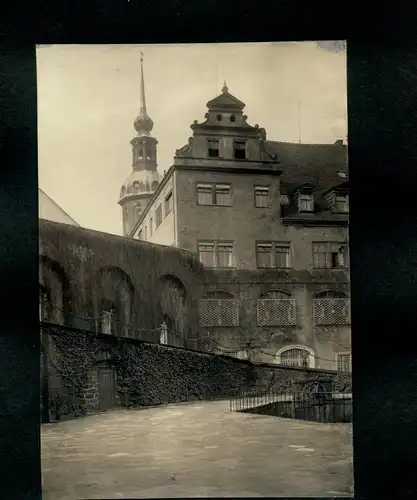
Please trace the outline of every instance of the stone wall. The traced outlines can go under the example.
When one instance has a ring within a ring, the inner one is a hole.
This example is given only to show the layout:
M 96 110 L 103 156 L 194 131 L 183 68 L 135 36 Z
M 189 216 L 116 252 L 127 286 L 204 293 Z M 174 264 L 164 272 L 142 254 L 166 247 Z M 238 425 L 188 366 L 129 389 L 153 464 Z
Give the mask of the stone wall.
M 177 332 L 177 344 L 184 345 L 188 342 L 198 343 L 199 322 L 198 303 L 198 291 L 203 278 L 203 268 L 195 256 L 178 248 L 166 247 L 72 226 L 41 220 L 39 229 L 40 283 L 48 292 L 48 299 L 51 303 L 51 316 L 44 320 L 68 326 L 100 332 L 101 328 L 100 320 L 104 309 L 116 309 L 119 326 L 117 335 L 132 337 L 151 342 L 158 342 L 160 334 L 158 330 L 166 314 L 183 330 Z M 185 315 L 167 295 L 166 280 L 178 284 L 179 289 L 183 290 Z
M 116 406 L 139 407 L 198 400 L 226 399 L 239 394 L 242 389 L 255 386 L 287 389 L 293 380 L 303 380 L 320 376 L 336 376 L 336 372 L 281 367 L 274 365 L 258 365 L 226 356 L 222 356 L 144 342 L 136 339 L 120 338 L 49 324 L 43 324 L 44 355 L 48 358 L 48 370 L 49 411 L 52 419 L 72 418 L 96 412 L 99 408 L 99 395 L 96 367 L 103 363 L 114 368 L 116 376 Z

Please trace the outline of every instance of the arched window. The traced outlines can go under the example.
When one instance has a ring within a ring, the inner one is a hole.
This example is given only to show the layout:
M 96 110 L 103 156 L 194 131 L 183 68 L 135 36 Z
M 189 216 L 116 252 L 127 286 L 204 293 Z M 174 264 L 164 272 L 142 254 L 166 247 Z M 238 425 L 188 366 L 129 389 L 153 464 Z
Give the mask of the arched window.
M 270 290 L 261 295 L 257 303 L 258 325 L 261 326 L 296 326 L 296 304 L 290 293 L 279 290 Z
M 314 368 L 315 364 L 315 358 L 314 351 L 308 347 L 297 345 L 289 346 L 280 349 L 277 353 L 276 360 L 278 364 L 289 366 L 296 367 Z
M 350 300 L 345 292 L 334 290 L 324 290 L 315 294 L 313 301 L 313 310 L 314 324 L 320 326 L 329 326 L 346 325 L 350 324 Z
M 204 327 L 228 327 L 239 326 L 239 302 L 234 297 L 232 293 L 219 290 L 207 292 L 200 300 L 200 325 Z

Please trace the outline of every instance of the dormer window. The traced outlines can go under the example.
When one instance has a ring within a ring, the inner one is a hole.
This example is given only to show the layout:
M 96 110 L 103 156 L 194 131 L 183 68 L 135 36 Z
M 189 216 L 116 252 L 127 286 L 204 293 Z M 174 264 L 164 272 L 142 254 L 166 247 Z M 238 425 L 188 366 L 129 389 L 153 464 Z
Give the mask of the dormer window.
M 298 195 L 298 208 L 299 212 L 313 212 L 314 210 L 314 204 L 313 195 L 310 193 L 304 193 L 300 192 Z
M 344 195 L 340 194 L 336 194 L 335 199 L 335 211 L 339 213 L 345 213 L 349 212 L 349 198 L 347 194 Z
M 217 140 L 208 140 L 208 156 L 211 157 L 219 157 L 219 141 Z
M 234 158 L 237 159 L 246 159 L 246 143 L 243 141 L 234 141 Z

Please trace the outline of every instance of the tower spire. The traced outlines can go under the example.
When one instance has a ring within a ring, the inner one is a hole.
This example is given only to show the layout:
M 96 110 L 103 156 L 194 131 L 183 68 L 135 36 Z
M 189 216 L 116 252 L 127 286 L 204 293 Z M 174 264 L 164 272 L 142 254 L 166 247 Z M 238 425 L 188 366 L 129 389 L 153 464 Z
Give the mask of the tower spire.
M 140 60 L 141 64 L 141 79 L 140 100 L 140 113 L 144 115 L 147 115 L 146 103 L 145 90 L 144 78 L 143 63 L 143 58 L 144 54 L 141 50 L 141 56 Z
M 152 120 L 149 116 L 147 112 L 145 92 L 144 76 L 143 65 L 143 51 L 140 52 L 141 56 L 140 60 L 141 68 L 141 73 L 140 96 L 140 110 L 139 114 L 135 120 L 134 125 L 135 128 L 138 133 L 138 136 L 149 136 L 154 124 Z

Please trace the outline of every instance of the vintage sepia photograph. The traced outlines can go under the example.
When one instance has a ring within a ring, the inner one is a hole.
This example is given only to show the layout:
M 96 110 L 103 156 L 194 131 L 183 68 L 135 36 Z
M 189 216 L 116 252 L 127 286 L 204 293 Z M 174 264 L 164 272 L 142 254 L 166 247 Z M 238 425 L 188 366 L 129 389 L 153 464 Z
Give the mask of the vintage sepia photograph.
M 349 252 L 349 196 L 346 43 L 342 41 L 145 45 L 37 45 L 36 53 L 38 108 L 39 219 L 39 302 L 41 349 L 41 458 L 43 499 L 48 500 L 143 498 L 230 497 L 353 497 L 352 399 Z

